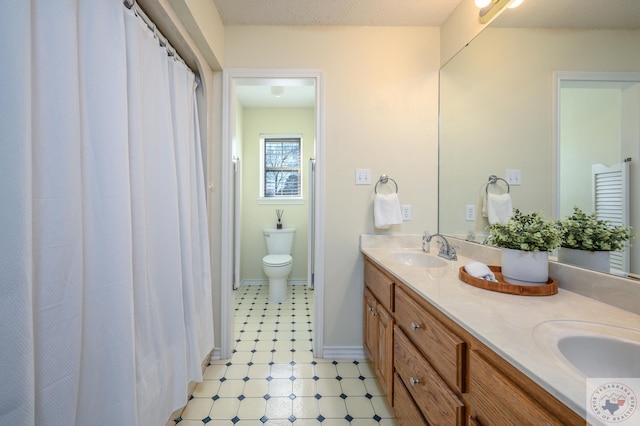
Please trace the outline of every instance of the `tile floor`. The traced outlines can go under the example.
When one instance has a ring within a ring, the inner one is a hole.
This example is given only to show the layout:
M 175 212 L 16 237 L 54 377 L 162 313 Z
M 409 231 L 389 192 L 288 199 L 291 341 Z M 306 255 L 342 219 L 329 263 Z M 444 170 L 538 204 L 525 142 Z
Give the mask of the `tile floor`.
M 237 291 L 235 313 L 235 349 L 231 359 L 216 361 L 209 365 L 204 374 L 204 381 L 198 385 L 180 416 L 172 421 L 178 426 L 225 425 L 291 425 L 295 426 L 314 425 L 328 426 L 339 425 L 396 425 L 393 414 L 378 384 L 371 366 L 366 360 L 351 360 L 315 359 L 312 354 L 313 291 L 302 285 L 289 286 L 289 299 L 281 304 L 268 303 L 268 286 L 246 286 Z

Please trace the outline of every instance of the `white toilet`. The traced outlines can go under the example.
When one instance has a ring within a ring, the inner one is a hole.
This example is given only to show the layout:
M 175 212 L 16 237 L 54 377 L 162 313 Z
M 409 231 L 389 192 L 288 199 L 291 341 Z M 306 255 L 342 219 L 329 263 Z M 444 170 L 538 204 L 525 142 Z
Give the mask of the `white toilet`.
M 295 230 L 294 228 L 286 228 L 284 229 L 266 229 L 263 231 L 267 247 L 267 254 L 263 259 L 263 269 L 269 280 L 269 301 L 275 303 L 279 303 L 287 300 L 288 286 L 287 278 L 292 269 L 293 260 L 291 255 Z

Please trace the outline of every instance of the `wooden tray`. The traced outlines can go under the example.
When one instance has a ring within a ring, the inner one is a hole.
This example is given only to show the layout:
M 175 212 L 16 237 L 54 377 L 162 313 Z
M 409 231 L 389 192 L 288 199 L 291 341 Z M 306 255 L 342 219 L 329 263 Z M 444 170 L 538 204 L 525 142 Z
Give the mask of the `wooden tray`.
M 498 282 L 490 281 L 474 277 L 465 272 L 464 266 L 460 267 L 459 272 L 459 278 L 466 283 L 476 287 L 498 292 L 526 296 L 544 296 L 553 295 L 558 293 L 558 285 L 556 280 L 550 277 L 545 285 L 535 286 L 531 286 L 512 284 L 505 282 L 501 271 L 501 267 L 489 265 L 490 270 L 493 272 Z

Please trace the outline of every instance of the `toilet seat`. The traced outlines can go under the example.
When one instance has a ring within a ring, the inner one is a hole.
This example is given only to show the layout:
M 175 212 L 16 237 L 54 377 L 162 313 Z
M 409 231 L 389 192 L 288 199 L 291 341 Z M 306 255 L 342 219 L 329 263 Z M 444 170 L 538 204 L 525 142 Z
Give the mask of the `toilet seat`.
M 263 259 L 263 264 L 266 266 L 278 267 L 279 266 L 286 266 L 292 263 L 292 255 L 266 255 Z

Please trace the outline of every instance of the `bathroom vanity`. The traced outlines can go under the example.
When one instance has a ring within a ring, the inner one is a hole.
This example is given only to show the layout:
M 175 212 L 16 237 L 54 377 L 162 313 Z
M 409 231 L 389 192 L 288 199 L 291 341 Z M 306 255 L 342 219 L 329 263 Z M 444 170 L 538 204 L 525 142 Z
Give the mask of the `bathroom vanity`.
M 531 297 L 497 293 L 473 287 L 458 279 L 458 269 L 471 259 L 459 255 L 458 262 L 416 262 L 422 256 L 437 257 L 421 253 L 414 241 L 384 247 L 363 238 L 362 251 L 364 258 L 364 345 L 400 424 L 475 425 L 585 425 L 586 378 L 576 369 L 559 358 L 544 334 L 537 331 L 557 322 L 572 320 L 585 325 L 596 318 L 605 318 L 611 326 L 622 327 L 640 323 L 640 315 L 561 289 L 553 296 Z

